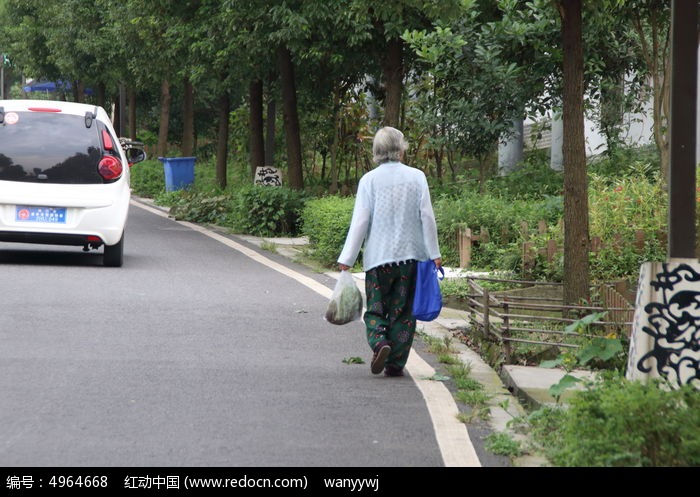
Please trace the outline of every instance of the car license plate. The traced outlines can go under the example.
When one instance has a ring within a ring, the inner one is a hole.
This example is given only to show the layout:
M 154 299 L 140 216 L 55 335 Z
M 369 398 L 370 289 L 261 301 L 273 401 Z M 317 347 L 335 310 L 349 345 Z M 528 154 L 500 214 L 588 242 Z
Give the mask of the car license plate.
M 16 211 L 15 220 L 18 222 L 39 223 L 66 224 L 66 208 L 61 208 L 38 206 L 16 206 Z

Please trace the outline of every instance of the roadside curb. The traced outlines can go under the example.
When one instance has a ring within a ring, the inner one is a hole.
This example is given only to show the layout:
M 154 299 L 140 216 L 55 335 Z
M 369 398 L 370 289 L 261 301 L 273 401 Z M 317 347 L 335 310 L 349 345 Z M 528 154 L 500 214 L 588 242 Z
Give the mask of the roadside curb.
M 479 354 L 458 340 L 451 346 L 456 349 L 461 362 L 470 367 L 470 377 L 482 384 L 489 397 L 488 403 L 490 414 L 488 424 L 494 431 L 508 434 L 515 440 L 524 444 L 528 441 L 526 436 L 513 430 L 509 425 L 512 420 L 526 415 L 527 411 L 518 396 L 508 388 L 499 374 L 485 362 Z M 425 323 L 419 322 L 426 334 L 437 338 L 452 337 L 468 324 L 468 314 L 464 311 L 444 307 L 442 313 L 434 322 Z M 547 466 L 546 458 L 537 455 L 527 454 L 513 459 L 513 465 L 520 467 L 536 467 Z

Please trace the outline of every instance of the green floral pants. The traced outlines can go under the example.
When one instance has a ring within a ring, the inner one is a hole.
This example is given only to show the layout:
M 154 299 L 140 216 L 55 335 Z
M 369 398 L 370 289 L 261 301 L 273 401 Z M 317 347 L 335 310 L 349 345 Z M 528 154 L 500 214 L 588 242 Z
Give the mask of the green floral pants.
M 412 315 L 412 302 L 415 291 L 416 279 L 416 261 L 386 265 L 371 269 L 366 272 L 365 285 L 367 304 L 367 309 L 364 315 L 368 343 L 372 350 L 383 340 L 391 341 L 391 352 L 385 363 L 390 368 L 403 368 L 408 360 L 416 328 L 416 321 Z

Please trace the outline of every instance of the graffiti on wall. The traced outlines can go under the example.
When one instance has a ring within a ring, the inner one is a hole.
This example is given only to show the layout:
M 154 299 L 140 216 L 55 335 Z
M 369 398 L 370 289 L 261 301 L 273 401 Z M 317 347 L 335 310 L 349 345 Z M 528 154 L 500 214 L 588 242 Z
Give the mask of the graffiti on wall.
M 254 184 L 258 185 L 271 186 L 282 186 L 282 175 L 280 170 L 276 168 L 269 166 L 265 166 L 263 167 L 257 167 L 255 173 Z
M 630 347 L 628 367 L 628 377 L 634 379 L 642 379 L 646 377 L 657 377 L 664 378 L 673 386 L 692 384 L 700 388 L 700 265 L 688 263 L 646 263 L 641 268 L 633 332 Z

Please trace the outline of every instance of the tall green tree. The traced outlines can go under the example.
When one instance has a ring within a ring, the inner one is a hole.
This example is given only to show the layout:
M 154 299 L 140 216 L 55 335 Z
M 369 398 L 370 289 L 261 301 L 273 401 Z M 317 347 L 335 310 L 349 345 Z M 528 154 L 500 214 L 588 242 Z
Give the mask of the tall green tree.
M 413 57 L 412 52 L 407 50 L 402 35 L 408 31 L 428 29 L 436 22 L 448 20 L 459 15 L 461 3 L 470 4 L 471 0 L 464 2 L 456 0 L 404 0 L 389 2 L 378 2 L 371 0 L 351 0 L 349 7 L 350 14 L 355 16 L 359 25 L 372 34 L 363 51 L 374 57 L 380 68 L 381 92 L 379 96 L 383 103 L 383 124 L 389 126 L 401 126 L 402 97 L 404 89 L 404 79 L 412 67 Z
M 670 111 L 670 70 L 671 32 L 670 28 L 671 2 L 664 0 L 618 0 L 617 16 L 629 20 L 633 28 L 637 43 L 633 46 L 638 58 L 643 61 L 644 75 L 649 83 L 646 88 L 650 90 L 645 92 L 641 91 L 637 95 L 640 101 L 645 100 L 644 93 L 653 95 L 653 134 L 655 143 L 660 153 L 662 176 L 665 180 L 668 176 L 670 161 L 670 154 L 668 130 Z
M 289 7 L 283 2 L 229 0 L 222 3 L 222 13 L 220 17 L 223 22 L 227 47 L 222 47 L 217 54 L 225 54 L 231 63 L 226 73 L 229 88 L 244 87 L 247 91 L 247 101 L 249 116 L 249 151 L 248 158 L 251 179 L 257 168 L 265 164 L 265 156 L 273 156 L 272 150 L 265 153 L 264 123 L 264 103 L 266 99 L 265 91 L 275 87 L 264 83 L 280 76 L 280 63 L 284 62 L 287 70 L 285 77 L 294 76 L 293 61 L 284 50 L 286 46 L 286 40 L 294 34 L 294 28 L 287 31 L 284 27 L 292 15 L 294 4 Z M 289 123 L 286 127 L 288 152 L 287 177 L 290 187 L 298 189 L 303 188 L 303 179 L 301 161 L 301 140 L 296 113 L 295 94 L 295 82 L 287 79 L 286 93 L 288 100 L 284 111 Z M 268 137 L 268 148 L 274 145 L 274 137 Z M 266 100 L 274 102 L 276 99 L 274 95 L 268 95 Z
M 477 159 L 482 166 L 480 170 L 482 181 L 489 175 L 488 161 L 500 139 L 512 132 L 512 121 L 524 118 L 527 112 L 542 112 L 548 102 L 547 90 L 552 88 L 559 70 L 556 66 L 557 27 L 551 15 L 532 15 L 532 5 L 525 6 L 513 1 L 491 3 L 487 9 L 480 3 L 466 4 L 462 15 L 448 25 L 436 24 L 432 30 L 414 31 L 403 35 L 426 69 L 418 87 L 418 97 L 413 106 L 413 112 L 421 126 L 431 130 L 428 146 L 437 161 L 441 161 L 446 150 L 448 161 L 454 150 Z M 456 170 L 452 167 L 453 180 Z
M 4 50 L 11 55 L 14 63 L 27 77 L 57 79 L 62 76 L 59 68 L 52 57 L 49 42 L 51 31 L 50 20 L 45 14 L 44 2 L 37 0 L 22 1 L 18 0 L 4 0 L 1 11 L 3 18 L 5 45 Z
M 160 87 L 160 111 L 157 152 L 161 156 L 168 155 L 171 106 L 174 87 L 187 88 L 189 84 L 191 59 L 189 47 L 192 43 L 192 26 L 190 22 L 200 3 L 198 0 L 190 0 L 179 2 L 172 2 L 165 0 L 127 0 L 122 12 L 124 17 L 118 21 L 123 35 L 129 37 L 139 47 L 130 55 L 129 66 L 138 86 Z M 181 141 L 189 149 L 191 136 L 187 136 Z M 189 122 L 193 116 L 187 115 L 183 119 Z M 191 95 L 184 91 L 186 97 Z
M 293 55 L 295 68 L 298 76 L 295 80 L 298 107 L 302 109 L 300 124 L 304 126 L 305 141 L 309 147 L 318 146 L 330 157 L 330 190 L 333 194 L 339 190 L 340 161 L 343 155 L 347 161 L 351 160 L 349 156 L 358 150 L 357 143 L 365 133 L 354 119 L 360 96 L 365 88 L 366 76 L 377 68 L 376 63 L 364 53 L 362 49 L 371 36 L 348 8 L 349 2 L 344 0 L 331 1 L 305 1 L 299 5 L 299 10 L 286 14 L 287 23 L 291 28 L 284 36 Z M 310 157 L 316 150 L 310 150 L 304 156 Z
M 582 0 L 558 0 L 557 4 L 561 19 L 561 30 L 563 53 L 563 141 L 564 177 L 564 304 L 575 305 L 590 299 L 589 252 L 589 220 L 583 104 L 584 90 L 583 28 L 582 13 Z

